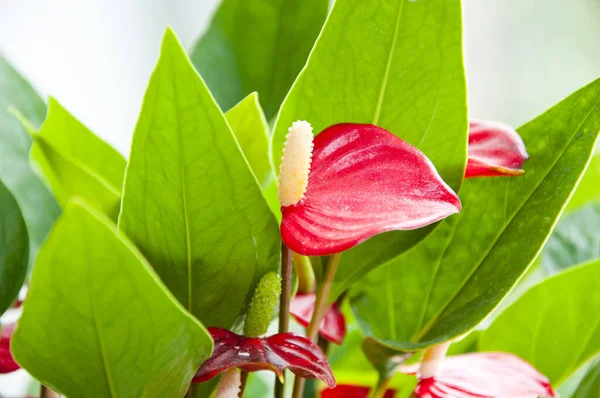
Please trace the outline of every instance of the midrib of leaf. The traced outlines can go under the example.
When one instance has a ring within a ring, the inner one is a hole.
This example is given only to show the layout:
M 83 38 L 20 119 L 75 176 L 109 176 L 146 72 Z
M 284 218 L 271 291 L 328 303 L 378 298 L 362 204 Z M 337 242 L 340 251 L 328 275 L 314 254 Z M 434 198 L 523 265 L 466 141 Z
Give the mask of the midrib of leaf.
M 388 56 L 386 67 L 381 85 L 377 102 L 375 110 L 372 124 L 377 125 L 379 120 L 385 94 L 387 87 L 390 72 L 393 59 L 395 52 L 397 39 L 399 32 L 400 23 L 403 9 L 404 8 L 405 0 L 401 0 L 400 4 L 398 8 L 395 28 L 390 50 Z
M 90 308 L 96 331 L 96 335 L 100 348 L 103 365 L 104 370 L 109 388 L 112 397 L 116 397 L 118 396 L 115 391 L 114 385 L 109 369 L 107 361 L 107 355 L 105 350 L 104 339 L 100 327 L 99 323 L 97 319 L 92 297 L 88 295 L 90 302 Z M 90 289 L 88 292 L 92 290 Z
M 586 115 L 577 127 L 568 142 L 553 162 L 551 166 L 540 180 L 535 187 L 510 218 L 503 226 L 500 231 L 486 251 L 477 263 L 477 265 L 467 277 L 456 292 L 451 296 L 425 326 L 421 331 L 417 333 L 411 338 L 411 342 L 416 343 L 430 331 L 439 318 L 451 303 L 461 292 L 479 268 L 481 264 L 487 257 L 503 234 L 506 229 L 520 212 L 529 199 L 536 193 L 540 186 L 551 172 L 567 150 L 570 148 L 577 133 L 589 118 L 596 108 L 600 103 L 599 99 L 590 109 Z M 545 238 L 548 238 L 553 227 L 558 222 L 558 216 L 554 221 L 553 225 Z M 537 257 L 543 248 L 542 244 L 533 258 Z M 559 213 L 560 214 L 568 204 L 568 199 L 563 205 Z M 575 185 L 576 186 L 583 176 L 583 171 L 579 176 Z M 591 155 L 586 164 L 586 168 L 591 160 Z
M 189 218 L 187 206 L 187 195 L 185 171 L 184 147 L 182 142 L 183 138 L 181 131 L 182 123 L 179 112 L 180 106 L 178 99 L 179 96 L 177 92 L 177 81 L 173 59 L 175 57 L 169 57 L 171 77 L 174 89 L 174 96 L 173 101 L 175 102 L 176 114 L 176 126 L 179 155 L 178 159 L 179 161 L 182 190 L 182 207 L 184 219 L 186 242 L 187 275 L 188 277 L 188 301 L 186 307 L 189 312 L 192 313 L 192 265 L 191 240 L 189 222 Z

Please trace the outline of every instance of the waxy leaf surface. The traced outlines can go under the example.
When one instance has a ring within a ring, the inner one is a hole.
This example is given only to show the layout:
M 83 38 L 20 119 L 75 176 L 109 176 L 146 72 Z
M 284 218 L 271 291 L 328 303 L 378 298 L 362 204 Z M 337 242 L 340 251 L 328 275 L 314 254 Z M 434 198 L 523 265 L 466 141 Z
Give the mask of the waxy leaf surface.
M 29 239 L 25 222 L 20 209 L 15 199 L 0 179 L 0 315 L 2 315 L 13 303 L 17 297 L 25 279 L 28 270 L 29 248 Z
M 578 209 L 578 208 L 590 203 L 593 203 L 600 200 L 600 154 L 596 152 L 592 159 L 588 168 L 565 210 L 565 212 L 570 212 Z
M 459 0 L 410 1 L 406 0 L 337 0 L 334 5 L 306 65 L 287 96 L 277 120 L 272 140 L 272 156 L 276 171 L 278 171 L 286 133 L 291 124 L 298 119 L 310 122 L 317 133 L 336 123 L 369 123 L 385 128 L 422 151 L 432 162 L 442 177 L 457 192 L 463 178 L 467 157 L 467 135 L 468 129 L 465 80 L 462 55 L 462 38 L 461 5 Z M 430 229 L 411 232 L 390 232 L 374 237 L 344 254 L 335 280 L 331 301 L 353 283 L 373 269 L 397 256 L 420 240 Z
M 269 127 L 259 102 L 257 93 L 252 93 L 232 108 L 225 114 L 227 121 L 237 140 L 253 172 L 263 189 L 269 186 L 273 181 L 273 174 L 268 155 L 269 153 Z
M 1 324 L 0 341 L 0 374 L 9 373 L 19 369 L 19 365 L 15 362 L 13 357 L 10 351 L 10 343 L 16 324 Z
M 534 260 L 547 239 L 570 195 L 576 186 L 587 165 L 600 129 L 600 81 L 595 81 L 572 95 L 542 115 L 517 130 L 526 144 L 530 157 L 525 166 L 525 175 L 516 177 L 467 179 L 460 194 L 463 206 L 461 213 L 446 220 L 424 241 L 411 251 L 368 275 L 352 294 L 353 311 L 365 333 L 395 348 L 409 350 L 447 341 L 468 332 L 493 310 Z
M 339 345 L 343 342 L 346 331 L 346 327 L 345 320 L 338 303 L 333 303 L 327 311 L 319 328 L 319 333 L 326 339 Z M 313 315 L 316 299 L 316 293 L 298 294 L 292 299 L 290 306 L 290 314 L 303 326 L 307 328 Z
M 47 181 L 60 205 L 64 208 L 71 197 L 80 196 L 116 220 L 118 214 L 126 162 L 122 155 L 88 129 L 63 108 L 55 99 L 50 98 L 49 103 L 48 115 L 38 133 L 34 134 L 34 142 L 31 151 L 31 158 Z
M 346 124 L 333 125 L 315 137 L 307 189 L 303 197 L 298 204 L 282 207 L 281 236 L 286 245 L 296 253 L 313 256 L 328 255 L 344 251 L 379 233 L 392 230 L 409 230 L 423 227 L 460 211 L 460 201 L 457 196 L 442 180 L 432 164 L 419 150 L 382 128 L 367 124 Z
M 559 385 L 580 366 L 600 351 L 600 290 L 597 285 L 600 278 L 600 259 L 590 263 L 567 270 L 535 286 L 499 315 L 481 337 L 479 346 L 480 350 L 498 350 L 511 352 L 523 358 L 549 377 L 553 384 Z
M 29 161 L 29 156 L 32 139 L 18 120 L 9 112 L 9 108 L 16 108 L 37 127 L 41 124 L 46 114 L 46 106 L 31 86 L 0 56 L 0 178 L 14 196 L 23 214 L 27 227 L 30 240 L 30 262 L 34 260 L 38 249 L 56 218 L 60 213 L 60 209 L 52 195 L 31 167 Z
M 191 58 L 195 66 L 203 77 L 223 110 L 229 109 L 251 92 L 257 91 L 268 119 L 274 116 L 293 82 L 303 66 L 324 21 L 328 10 L 329 0 L 312 0 L 308 1 L 290 0 L 224 0 L 214 16 L 207 31 L 194 47 Z
M 265 370 L 274 371 L 281 380 L 285 368 L 301 377 L 308 378 L 319 378 L 330 388 L 335 387 L 336 383 L 326 357 L 317 345 L 304 336 L 294 333 L 282 333 L 263 338 L 245 337 L 224 329 L 216 328 L 208 328 L 214 340 L 214 350 L 212 356 L 204 362 L 194 377 L 194 382 L 203 382 L 209 380 L 231 368 L 238 368 L 250 372 Z
M 71 397 L 179 397 L 184 395 L 195 372 L 212 351 L 212 340 L 203 326 L 182 308 L 159 280 L 141 254 L 122 236 L 117 233 L 115 225 L 105 216 L 82 202 L 72 202 L 65 209 L 40 251 L 33 273 L 29 292 L 23 307 L 23 313 L 13 336 L 11 347 L 15 360 L 35 378 L 58 393 Z
M 132 239 L 179 301 L 207 326 L 231 327 L 249 301 L 256 285 L 263 275 L 278 268 L 280 261 L 280 237 L 277 223 L 262 195 L 260 187 L 223 115 L 200 77 L 194 69 L 172 31 L 167 30 L 163 42 L 160 58 L 151 78 L 134 136 L 127 170 L 119 223 L 119 229 Z

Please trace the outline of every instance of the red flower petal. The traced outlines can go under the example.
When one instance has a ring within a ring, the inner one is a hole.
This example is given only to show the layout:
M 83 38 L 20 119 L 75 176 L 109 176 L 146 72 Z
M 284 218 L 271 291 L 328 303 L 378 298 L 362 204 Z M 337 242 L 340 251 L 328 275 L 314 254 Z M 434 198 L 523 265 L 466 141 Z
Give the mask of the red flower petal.
M 471 121 L 469 130 L 468 161 L 465 178 L 485 176 L 522 175 L 524 172 L 522 168 L 524 161 L 528 159 L 528 155 L 524 144 L 517 132 L 508 126 L 500 123 L 488 121 Z
M 283 333 L 274 335 L 267 338 L 250 338 L 238 335 L 228 330 L 214 327 L 208 329 L 214 340 L 214 351 L 210 358 L 204 362 L 194 377 L 193 382 L 198 383 L 206 381 L 231 368 L 238 368 L 250 372 L 265 370 L 270 370 L 274 372 L 281 378 L 284 369 L 288 369 L 296 375 L 306 378 L 320 378 L 330 389 L 336 386 L 335 379 L 324 354 L 318 346 L 305 337 L 294 333 Z
M 457 196 L 443 181 L 427 157 L 417 149 L 389 132 L 377 126 L 364 124 L 337 124 L 326 129 L 315 137 L 313 155 L 307 189 L 303 199 L 297 204 L 282 208 L 281 234 L 285 244 L 297 253 L 314 256 L 332 254 L 346 250 L 379 233 L 392 230 L 408 230 L 422 227 L 460 211 L 461 205 Z
M 335 387 L 336 388 L 323 390 L 321 393 L 321 398 L 369 398 L 370 388 L 361 386 L 343 385 L 339 385 Z M 385 394 L 383 398 L 392 398 L 395 396 L 396 390 L 388 389 Z
M 2 328 L 0 340 L 0 374 L 12 372 L 20 368 L 18 364 L 14 360 L 10 351 L 10 340 L 14 331 L 16 324 L 8 324 L 2 325 Z
M 338 345 L 342 344 L 346 331 L 346 326 L 344 317 L 339 308 L 339 304 L 333 303 L 327 311 L 319 329 L 321 335 L 328 340 Z M 305 327 L 309 324 L 313 314 L 316 298 L 316 293 L 308 294 L 297 294 L 291 302 L 290 307 L 290 312 L 299 323 Z
M 541 374 L 527 362 L 514 355 L 506 353 L 470 353 L 445 358 L 440 371 L 436 376 L 420 380 L 414 392 L 417 397 L 436 398 L 443 398 L 451 396 L 457 398 L 507 397 L 520 398 L 556 397 L 547 378 Z M 408 374 L 417 374 L 419 365 L 400 366 L 401 371 Z

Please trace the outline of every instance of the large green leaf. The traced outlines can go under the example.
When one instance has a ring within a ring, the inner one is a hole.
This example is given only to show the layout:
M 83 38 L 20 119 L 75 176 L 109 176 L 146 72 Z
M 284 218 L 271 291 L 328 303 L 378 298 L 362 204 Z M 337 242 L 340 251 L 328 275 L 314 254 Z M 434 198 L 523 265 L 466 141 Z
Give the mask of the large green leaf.
M 39 381 L 65 396 L 73 397 L 183 397 L 196 370 L 212 351 L 212 340 L 201 324 L 187 313 L 160 282 L 146 261 L 132 244 L 117 233 L 115 226 L 108 218 L 82 202 L 77 201 L 67 206 L 40 251 L 34 270 L 30 288 L 21 318 L 12 340 L 11 350 L 17 362 Z
M 29 240 L 25 223 L 19 207 L 17 203 L 12 195 L 0 179 L 0 316 L 10 306 L 18 295 L 27 273 L 29 252 Z
M 327 13 L 329 0 L 224 0 L 215 15 L 208 30 L 194 47 L 191 58 L 195 66 L 204 78 L 222 109 L 229 109 L 251 92 L 256 91 L 260 94 L 261 102 L 269 119 L 276 114 L 283 99 L 303 66 L 324 21 Z
M 470 330 L 493 310 L 535 259 L 555 224 L 571 193 L 575 188 L 588 162 L 600 129 L 600 79 L 578 91 L 542 115 L 518 130 L 527 146 L 531 158 L 525 166 L 526 174 L 520 177 L 482 178 L 466 180 L 461 193 L 463 212 L 446 220 L 421 244 L 397 259 L 368 275 L 353 294 L 353 309 L 365 333 L 399 349 L 413 350 L 449 340 Z
M 570 269 L 547 280 L 531 289 L 501 314 L 481 336 L 479 347 L 484 351 L 496 350 L 514 353 L 526 360 L 548 377 L 555 385 L 559 385 L 575 370 L 600 351 L 600 291 L 597 284 L 600 279 L 600 259 L 581 266 Z
M 31 151 L 31 159 L 47 181 L 60 205 L 65 207 L 71 197 L 81 196 L 115 219 L 118 213 L 126 163 L 125 158 L 109 145 L 98 137 L 69 113 L 54 99 L 50 97 L 48 115 L 38 133 L 34 133 L 34 142 Z
M 600 154 L 595 154 L 592 159 L 589 166 L 578 187 L 565 210 L 567 212 L 573 211 L 590 203 L 600 200 Z
M 463 177 L 467 153 L 467 123 L 466 90 L 462 53 L 461 5 L 459 0 L 412 1 L 408 0 L 337 0 L 305 67 L 294 84 L 282 107 L 276 123 L 272 144 L 272 159 L 278 171 L 286 132 L 293 121 L 300 119 L 310 121 L 316 133 L 333 124 L 344 122 L 373 123 L 387 129 L 420 149 L 431 159 L 442 176 L 455 190 L 459 188 Z M 344 254 L 336 279 L 332 299 L 369 271 L 398 255 L 421 239 L 427 230 L 413 232 L 391 232 L 375 237 Z
M 26 223 L 30 239 L 30 262 L 34 259 L 40 245 L 46 236 L 53 222 L 60 213 L 60 209 L 53 197 L 43 183 L 32 169 L 29 163 L 29 153 L 32 141 L 29 135 L 14 116 L 7 111 L 11 107 L 19 109 L 34 125 L 39 126 L 45 117 L 46 111 L 45 105 L 39 96 L 25 80 L 0 56 L 0 178 L 12 193 L 19 205 Z
M 134 134 L 131 154 L 127 169 L 119 226 L 138 246 L 178 300 L 204 323 L 211 326 L 231 327 L 251 298 L 255 285 L 265 273 L 277 269 L 280 261 L 280 239 L 277 223 L 263 197 L 261 190 L 224 117 L 205 85 L 194 69 L 172 31 L 167 29 L 157 67 L 151 78 L 140 117 Z
M 269 158 L 269 128 L 258 99 L 258 94 L 255 92 L 249 95 L 228 111 L 225 115 L 228 122 L 251 168 L 263 189 L 269 186 L 273 181 L 273 174 Z

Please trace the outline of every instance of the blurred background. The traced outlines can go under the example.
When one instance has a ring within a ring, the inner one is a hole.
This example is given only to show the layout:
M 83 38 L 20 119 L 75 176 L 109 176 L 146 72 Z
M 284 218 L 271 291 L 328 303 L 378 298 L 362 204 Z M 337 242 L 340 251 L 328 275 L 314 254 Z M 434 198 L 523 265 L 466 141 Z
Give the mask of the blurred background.
M 88 127 L 125 154 L 129 153 L 129 145 L 148 79 L 157 59 L 160 42 L 166 25 L 171 25 L 184 45 L 190 48 L 209 22 L 218 0 L 0 0 L 0 52 L 45 96 L 51 94 Z M 526 122 L 578 88 L 600 76 L 600 0 L 464 0 L 465 53 L 471 117 L 500 120 L 516 126 Z M 22 396 L 27 384 L 23 371 L 0 377 L 0 395 L 7 397 Z

